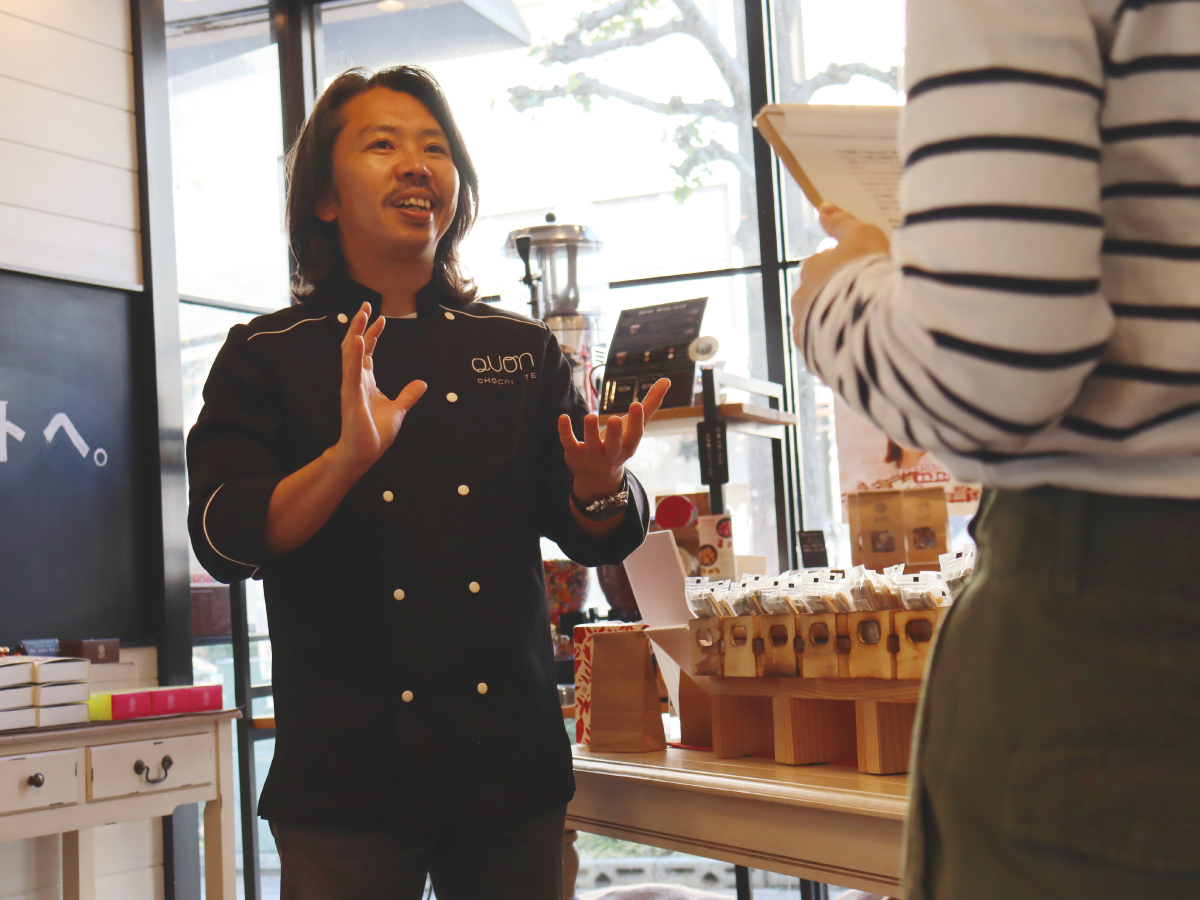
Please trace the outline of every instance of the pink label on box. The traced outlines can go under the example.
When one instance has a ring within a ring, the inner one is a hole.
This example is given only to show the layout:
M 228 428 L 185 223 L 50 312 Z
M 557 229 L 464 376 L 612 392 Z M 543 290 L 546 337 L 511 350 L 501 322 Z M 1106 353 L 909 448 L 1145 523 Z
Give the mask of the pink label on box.
M 112 693 L 112 720 L 119 720 L 139 718 L 151 715 L 151 696 L 149 691 L 135 691 L 137 692 L 117 693 Z
M 221 685 L 201 685 L 194 686 L 188 690 L 190 701 L 190 712 L 196 712 L 221 710 L 223 701 Z
M 191 712 L 189 694 L 190 688 L 182 687 L 178 688 L 154 689 L 151 693 L 151 714 L 156 716 L 165 715 L 175 715 Z
M 576 625 L 574 629 L 574 660 L 576 715 L 576 743 L 590 744 L 590 717 L 591 701 L 593 636 L 599 632 L 626 631 L 644 631 L 645 623 L 606 622 L 601 623 Z

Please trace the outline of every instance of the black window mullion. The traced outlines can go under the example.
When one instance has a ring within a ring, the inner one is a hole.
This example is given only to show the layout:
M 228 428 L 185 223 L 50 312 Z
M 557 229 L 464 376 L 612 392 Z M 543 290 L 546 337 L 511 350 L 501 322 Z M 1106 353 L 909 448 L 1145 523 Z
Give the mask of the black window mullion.
M 784 310 L 782 254 L 780 244 L 779 197 L 774 156 L 765 139 L 755 129 L 753 140 L 759 237 L 765 350 L 768 380 L 785 385 L 784 408 L 791 404 L 790 356 Z M 773 462 L 779 560 L 782 568 L 786 559 L 796 566 L 793 532 L 799 528 L 798 510 L 800 487 L 796 474 L 794 439 L 789 435 L 783 442 L 773 442 Z M 751 114 L 756 113 L 771 100 L 773 93 L 770 22 L 767 0 L 745 0 Z M 772 399 L 772 406 L 780 405 Z

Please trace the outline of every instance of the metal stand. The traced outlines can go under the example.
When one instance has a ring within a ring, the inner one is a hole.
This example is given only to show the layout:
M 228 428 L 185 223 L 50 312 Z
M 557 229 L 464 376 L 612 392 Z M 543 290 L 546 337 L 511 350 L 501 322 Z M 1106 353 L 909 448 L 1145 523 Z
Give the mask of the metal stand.
M 230 583 L 230 596 L 235 704 L 243 711 L 243 717 L 237 721 L 237 735 L 243 860 L 244 900 L 259 900 L 261 893 L 261 878 L 259 858 L 257 803 L 257 783 L 254 745 L 257 740 L 275 737 L 275 729 L 254 728 L 253 709 L 253 698 L 271 695 L 271 686 L 253 687 L 250 671 L 250 642 L 244 581 Z
M 829 896 L 828 888 L 827 884 L 804 879 L 800 879 L 800 894 L 801 900 L 828 900 Z
M 736 894 L 737 900 L 752 900 L 752 891 L 750 881 L 749 869 L 744 866 L 735 866 L 735 874 Z
M 709 487 L 711 514 L 718 515 L 726 513 L 723 490 L 729 479 L 727 442 L 727 425 L 720 411 L 718 392 L 720 387 L 730 387 L 782 401 L 783 389 L 781 385 L 770 382 L 732 374 L 710 367 L 703 367 L 701 371 L 704 418 L 697 426 L 697 431 L 701 476 L 701 483 Z
M 701 483 L 709 487 L 711 515 L 719 515 L 725 512 L 723 489 L 728 480 L 727 427 L 717 403 L 715 370 L 707 366 L 701 371 L 704 420 L 697 424 L 697 431 L 701 472 Z

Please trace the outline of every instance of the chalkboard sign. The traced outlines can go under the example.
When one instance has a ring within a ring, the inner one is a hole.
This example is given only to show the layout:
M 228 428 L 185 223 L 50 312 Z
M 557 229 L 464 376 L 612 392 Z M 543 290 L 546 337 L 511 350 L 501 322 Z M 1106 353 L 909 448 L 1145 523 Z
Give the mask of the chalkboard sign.
M 135 413 L 134 321 L 139 294 L 0 271 L 0 644 L 12 646 L 22 639 L 116 637 L 132 643 L 154 640 L 154 622 L 138 580 L 139 562 L 138 491 L 144 490 L 146 477 L 138 464 Z

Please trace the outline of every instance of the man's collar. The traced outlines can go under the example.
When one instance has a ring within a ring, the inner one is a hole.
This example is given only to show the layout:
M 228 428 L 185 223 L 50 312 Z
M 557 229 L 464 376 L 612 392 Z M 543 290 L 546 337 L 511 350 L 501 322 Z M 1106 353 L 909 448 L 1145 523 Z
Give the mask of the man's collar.
M 327 312 L 339 323 L 341 315 L 351 318 L 360 310 L 364 302 L 371 305 L 371 322 L 379 315 L 382 302 L 382 295 L 354 280 L 342 271 L 331 275 L 304 301 Z M 424 318 L 438 313 L 441 304 L 447 302 L 434 278 L 416 293 L 418 318 Z

